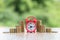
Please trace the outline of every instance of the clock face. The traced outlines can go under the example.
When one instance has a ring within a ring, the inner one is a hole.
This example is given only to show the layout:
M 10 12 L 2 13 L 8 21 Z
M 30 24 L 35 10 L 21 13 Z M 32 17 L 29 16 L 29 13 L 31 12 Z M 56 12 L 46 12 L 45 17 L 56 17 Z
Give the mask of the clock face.
M 35 24 L 32 22 L 31 22 L 27 24 L 27 29 L 31 31 L 33 31 L 35 28 Z

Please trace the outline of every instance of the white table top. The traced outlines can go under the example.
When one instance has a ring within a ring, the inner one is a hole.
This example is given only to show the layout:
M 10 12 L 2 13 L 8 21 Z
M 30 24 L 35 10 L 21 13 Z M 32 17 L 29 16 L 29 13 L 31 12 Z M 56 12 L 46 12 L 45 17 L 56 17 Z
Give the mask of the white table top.
M 8 32 L 10 28 L 0 28 L 0 40 L 60 40 L 60 28 L 52 28 L 52 31 L 57 31 L 59 33 L 26 33 L 28 34 L 22 33 L 2 33 L 4 32 Z

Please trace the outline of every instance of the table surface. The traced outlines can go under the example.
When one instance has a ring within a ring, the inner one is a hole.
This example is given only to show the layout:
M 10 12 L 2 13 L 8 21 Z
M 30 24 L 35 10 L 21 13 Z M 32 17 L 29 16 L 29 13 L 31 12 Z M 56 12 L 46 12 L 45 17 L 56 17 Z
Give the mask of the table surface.
M 52 31 L 57 31 L 59 33 L 2 33 L 4 32 L 8 32 L 10 28 L 6 28 L 2 27 L 4 28 L 0 28 L 0 40 L 60 40 L 60 28 L 52 28 Z

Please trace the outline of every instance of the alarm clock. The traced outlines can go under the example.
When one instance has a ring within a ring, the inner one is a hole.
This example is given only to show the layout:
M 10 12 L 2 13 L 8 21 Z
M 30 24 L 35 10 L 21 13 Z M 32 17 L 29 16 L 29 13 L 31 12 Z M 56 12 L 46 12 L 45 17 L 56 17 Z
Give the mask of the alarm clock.
M 31 32 L 30 33 L 34 32 L 35 34 L 36 30 L 36 25 L 37 21 L 35 17 L 31 16 L 30 16 L 26 18 L 26 28 L 27 32 Z M 29 18 L 32 18 L 32 20 L 29 20 Z

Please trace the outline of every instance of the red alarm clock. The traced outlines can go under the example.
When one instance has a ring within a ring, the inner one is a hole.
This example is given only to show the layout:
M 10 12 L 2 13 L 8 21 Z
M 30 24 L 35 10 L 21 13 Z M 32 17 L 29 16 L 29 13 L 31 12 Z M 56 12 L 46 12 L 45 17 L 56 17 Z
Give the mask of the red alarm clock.
M 34 32 L 35 34 L 36 30 L 36 26 L 37 20 L 35 17 L 31 16 L 30 16 L 26 18 L 26 28 L 27 32 L 31 32 L 30 33 Z

